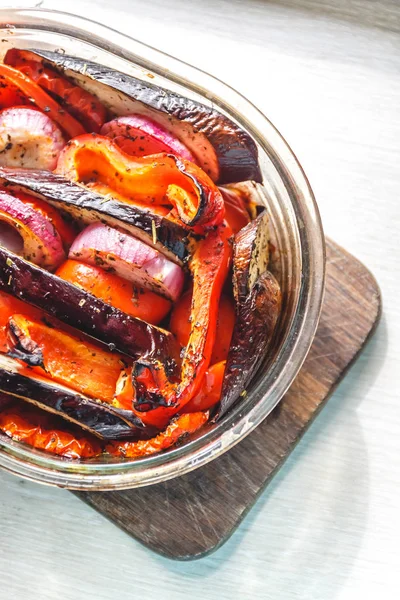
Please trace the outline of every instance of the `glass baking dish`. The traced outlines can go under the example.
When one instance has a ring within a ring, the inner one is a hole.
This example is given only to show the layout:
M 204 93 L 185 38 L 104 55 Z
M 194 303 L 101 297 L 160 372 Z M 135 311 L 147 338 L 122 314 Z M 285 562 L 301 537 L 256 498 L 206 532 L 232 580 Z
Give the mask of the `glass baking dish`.
M 273 242 L 276 247 L 271 269 L 279 279 L 283 294 L 283 310 L 272 351 L 251 383 L 243 400 L 217 424 L 210 424 L 182 445 L 158 455 L 132 460 L 124 460 L 106 457 L 84 462 L 63 459 L 31 448 L 0 433 L 0 467 L 34 481 L 79 490 L 112 490 L 137 487 L 156 483 L 184 474 L 218 457 L 250 433 L 276 406 L 294 379 L 306 356 L 313 339 L 319 318 L 324 288 L 325 254 L 324 238 L 318 210 L 307 179 L 289 146 L 267 118 L 237 92 L 213 77 L 161 52 L 97 23 L 70 14 L 40 9 L 4 10 L 0 11 L 0 43 L 1 57 L 9 47 L 56 49 L 89 60 L 95 61 L 145 80 L 150 77 L 153 83 L 214 106 L 234 120 L 254 138 L 258 146 L 265 186 L 259 186 L 258 191 L 269 212 Z

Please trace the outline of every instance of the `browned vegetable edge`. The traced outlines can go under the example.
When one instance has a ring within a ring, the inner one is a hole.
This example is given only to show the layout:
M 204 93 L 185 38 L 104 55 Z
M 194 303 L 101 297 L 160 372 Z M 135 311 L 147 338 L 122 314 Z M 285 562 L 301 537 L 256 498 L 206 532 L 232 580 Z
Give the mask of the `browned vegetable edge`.
M 23 375 L 17 372 L 21 365 L 12 359 L 0 355 L 0 397 L 2 392 L 18 398 L 35 405 L 44 410 L 52 413 L 83 428 L 91 433 L 104 440 L 140 439 L 148 439 L 157 434 L 157 430 L 151 427 L 144 426 L 141 422 L 132 412 L 115 408 L 99 400 L 89 398 L 53 382 Z
M 45 311 L 70 326 L 107 345 L 110 351 L 116 350 L 135 359 L 142 356 L 155 356 L 164 361 L 167 367 L 172 370 L 176 367 L 173 357 L 179 357 L 179 351 L 177 343 L 172 334 L 137 318 L 132 317 L 53 274 L 48 272 L 5 249 L 0 246 L 0 290 Z
M 258 162 L 258 150 L 253 138 L 233 121 L 216 110 L 198 102 L 175 93 L 151 83 L 117 71 L 109 67 L 74 57 L 45 50 L 31 49 L 32 54 L 41 57 L 47 65 L 71 78 L 78 77 L 74 80 L 79 84 L 85 80 L 99 83 L 97 89 L 93 89 L 93 85 L 86 88 L 107 106 L 107 88 L 147 107 L 153 111 L 167 116 L 172 134 L 182 122 L 191 128 L 191 135 L 182 140 L 190 149 L 196 153 L 191 145 L 197 136 L 203 135 L 210 145 L 218 162 L 219 172 L 216 181 L 220 184 L 251 180 L 262 182 L 262 176 Z M 199 165 L 210 175 L 210 164 L 204 161 Z
M 233 286 L 235 302 L 236 320 L 227 361 L 220 401 L 214 419 L 219 420 L 233 405 L 245 391 L 246 387 L 264 359 L 279 317 L 281 306 L 281 293 L 279 285 L 274 276 L 266 269 L 268 262 L 268 218 L 265 211 L 235 235 L 233 262 Z
M 51 172 L 40 170 L 17 168 L 8 168 L 0 167 L 0 183 L 9 188 L 23 191 L 39 197 L 60 210 L 68 213 L 79 223 L 88 224 L 97 221 L 122 229 L 160 251 L 170 259 L 180 264 L 189 257 L 187 230 L 178 224 L 159 215 L 154 215 L 144 209 L 92 192 L 83 186 L 72 182 L 61 176 Z

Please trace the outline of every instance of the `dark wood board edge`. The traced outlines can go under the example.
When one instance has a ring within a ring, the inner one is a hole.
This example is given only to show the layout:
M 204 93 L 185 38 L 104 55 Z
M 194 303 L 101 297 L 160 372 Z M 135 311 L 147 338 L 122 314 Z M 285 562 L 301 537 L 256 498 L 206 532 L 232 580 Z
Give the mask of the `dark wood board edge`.
M 178 542 L 166 550 L 163 545 L 157 542 L 157 535 L 151 540 L 145 540 L 140 530 L 136 530 L 134 520 L 125 519 L 121 521 L 113 517 L 111 505 L 116 501 L 128 511 L 129 503 L 126 499 L 128 495 L 133 498 L 139 494 L 143 494 L 145 490 L 153 489 L 156 497 L 156 488 L 167 485 L 170 487 L 174 485 L 179 486 L 184 478 L 193 477 L 193 473 L 185 475 L 180 478 L 148 488 L 142 488 L 120 492 L 73 492 L 86 503 L 99 512 L 146 547 L 166 558 L 183 561 L 198 559 L 204 557 L 220 548 L 231 536 L 250 510 L 275 474 L 282 466 L 292 451 L 302 438 L 329 398 L 343 379 L 357 359 L 374 333 L 379 322 L 382 310 L 381 293 L 378 285 L 374 277 L 364 265 L 345 250 L 333 242 L 327 239 L 328 259 L 328 265 L 333 256 L 341 256 L 352 263 L 353 270 L 359 269 L 361 279 L 366 287 L 374 291 L 369 304 L 368 326 L 358 340 L 358 346 L 351 358 L 341 370 L 329 386 L 308 420 L 298 429 L 292 442 L 288 444 L 285 454 L 276 463 L 273 469 L 268 472 L 265 479 L 251 498 L 237 513 L 230 526 L 212 543 L 206 544 L 199 550 L 191 552 L 182 551 Z M 250 436 L 256 435 L 259 428 L 271 419 L 279 410 L 279 406 Z M 306 361 L 298 377 L 302 375 L 307 367 Z M 346 280 L 347 273 L 343 271 L 343 279 Z M 223 460 L 223 456 L 218 459 L 213 463 Z M 207 465 L 202 469 L 209 469 L 211 465 Z

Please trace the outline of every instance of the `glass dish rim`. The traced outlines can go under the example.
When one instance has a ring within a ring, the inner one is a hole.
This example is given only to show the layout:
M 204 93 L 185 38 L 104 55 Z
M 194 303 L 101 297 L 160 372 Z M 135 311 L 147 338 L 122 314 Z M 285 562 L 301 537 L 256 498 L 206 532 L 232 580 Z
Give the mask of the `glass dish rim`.
M 258 383 L 253 392 L 254 396 L 263 395 L 246 413 L 238 406 L 220 423 L 224 426 L 222 435 L 218 426 L 187 444 L 165 453 L 127 462 L 94 464 L 63 461 L 50 455 L 34 455 L 30 449 L 10 440 L 6 450 L 0 441 L 0 467 L 34 481 L 80 490 L 115 490 L 154 484 L 181 475 L 201 466 L 223 454 L 250 433 L 275 407 L 293 381 L 304 361 L 314 336 L 322 304 L 325 273 L 325 246 L 322 226 L 317 205 L 307 177 L 290 147 L 272 123 L 253 105 L 240 94 L 222 82 L 198 69 L 102 24 L 73 14 L 46 9 L 0 9 L 0 27 L 11 23 L 10 30 L 16 31 L 20 28 L 43 30 L 71 37 L 100 48 L 164 76 L 163 65 L 167 64 L 167 78 L 178 83 L 184 81 L 188 87 L 206 96 L 221 97 L 225 106 L 229 106 L 242 117 L 240 121 L 268 154 L 288 190 L 298 225 L 303 262 L 302 281 L 296 312 L 278 357 Z M 261 389 L 265 384 L 265 379 L 271 383 L 264 394 Z M 187 73 L 195 77 L 187 79 Z M 182 69 L 186 76 L 179 75 Z

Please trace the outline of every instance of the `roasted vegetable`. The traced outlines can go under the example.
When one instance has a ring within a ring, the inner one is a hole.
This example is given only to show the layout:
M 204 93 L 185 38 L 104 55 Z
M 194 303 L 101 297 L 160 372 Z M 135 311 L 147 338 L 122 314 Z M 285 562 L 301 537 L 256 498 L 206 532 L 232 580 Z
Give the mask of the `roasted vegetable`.
M 222 183 L 250 180 L 261 181 L 257 148 L 252 138 L 232 121 L 214 109 L 155 85 L 146 80 L 141 80 L 95 63 L 45 50 L 32 50 L 29 56 L 30 60 L 37 60 L 67 76 L 69 79 L 94 95 L 116 116 L 139 115 L 150 117 L 176 137 L 188 148 L 204 171 L 215 181 Z
M 0 187 L 0 221 L 5 223 L 14 228 L 21 237 L 23 242 L 22 255 L 28 260 L 38 265 L 51 270 L 55 270 L 65 258 L 62 240 L 56 228 L 49 218 L 41 212 L 36 210 L 29 201 L 27 203 L 24 197 L 20 198 L 12 196 L 6 189 Z
M 17 106 L 32 105 L 31 104 L 27 96 L 20 91 L 17 86 L 5 82 L 0 79 L 0 109 L 8 108 Z
M 185 414 L 172 421 L 165 430 L 152 439 L 133 442 L 113 442 L 107 445 L 106 449 L 110 454 L 126 458 L 137 458 L 157 453 L 167 449 L 201 428 L 208 420 L 208 412 L 193 412 L 195 413 Z
M 0 165 L 4 166 L 15 167 L 38 168 L 51 170 L 56 167 L 59 154 L 65 143 L 62 132 L 49 116 L 34 108 L 22 106 L 3 110 L 0 113 Z
M 268 263 L 268 219 L 265 211 L 250 223 L 235 236 L 233 262 L 233 288 L 236 305 L 236 320 L 226 366 L 220 405 L 217 414 L 217 418 L 221 418 L 240 396 L 243 392 L 265 357 L 267 350 L 272 338 L 279 315 L 281 306 L 281 294 L 279 285 L 273 275 L 266 270 Z
M 196 159 L 182 143 L 174 136 L 169 133 L 166 129 L 147 117 L 139 115 L 129 115 L 131 116 L 120 117 L 104 124 L 101 130 L 100 134 L 110 138 L 126 153 L 132 156 L 145 156 L 162 153 L 172 154 L 177 157 L 195 163 Z
M 59 384 L 31 372 L 14 359 L 0 355 L 0 392 L 6 393 L 38 406 L 44 410 L 55 414 L 87 430 L 101 439 L 147 439 L 155 435 L 156 431 L 150 427 L 145 427 L 133 413 L 115 408 L 104 402 L 87 397 Z
M 39 268 L 8 251 L 0 246 L 0 290 L 10 294 L 51 314 L 61 321 L 108 345 L 110 349 L 117 350 L 134 358 L 155 354 L 169 369 L 173 369 L 176 357 L 179 353 L 176 342 L 172 335 L 139 319 L 133 318 L 64 280 Z
M 164 319 L 171 309 L 171 302 L 159 295 L 136 286 L 112 273 L 106 272 L 102 268 L 85 264 L 75 260 L 68 260 L 55 272 L 59 277 L 77 286 L 109 304 L 131 316 L 139 318 L 149 323 L 156 325 Z
M 35 195 L 61 210 L 68 213 L 79 222 L 86 224 L 101 222 L 128 232 L 161 252 L 174 261 L 180 263 L 188 257 L 187 240 L 188 231 L 176 223 L 161 216 L 152 214 L 147 210 L 107 197 L 100 195 L 51 172 L 22 169 L 6 169 L 0 167 L 0 182 L 13 188 L 22 190 Z
M 35 82 L 43 89 L 47 91 L 68 110 L 68 112 L 81 122 L 88 131 L 99 131 L 106 119 L 106 110 L 95 97 L 84 90 L 80 87 L 73 84 L 54 70 L 45 66 L 36 60 L 31 60 L 30 52 L 13 48 L 8 50 L 4 58 L 5 63 L 15 68 Z
M 208 410 L 217 404 L 220 400 L 226 364 L 226 360 L 216 363 L 209 367 L 203 379 L 201 387 L 193 397 L 183 408 L 184 414 Z
M 177 300 L 181 294 L 185 278 L 184 272 L 182 268 L 166 258 L 163 254 L 134 237 L 110 227 L 100 223 L 96 223 L 83 230 L 75 240 L 70 249 L 69 258 L 80 260 L 86 263 L 99 266 L 108 271 L 119 275 L 126 280 L 153 291 L 173 301 Z
M 10 85 L 14 88 L 17 87 L 20 92 L 28 97 L 36 106 L 42 110 L 55 122 L 60 126 L 68 138 L 71 138 L 86 133 L 81 124 L 58 104 L 54 99 L 32 80 L 17 70 L 7 65 L 0 64 L 0 85 L 5 86 Z
M 66 221 L 56 209 L 48 203 L 32 195 L 20 191 L 13 191 L 7 183 L 4 187 L 0 187 L 0 191 L 1 189 L 22 201 L 27 206 L 34 210 L 34 211 L 48 220 L 61 237 L 65 251 L 68 250 L 77 235 L 77 230 L 74 225 Z
M 26 304 L 22 301 L 10 295 L 0 291 L 0 353 L 7 353 L 9 349 L 8 340 L 8 326 L 9 320 L 14 314 L 21 313 L 30 318 L 39 320 L 44 316 L 44 312 L 32 306 Z
M 77 137 L 69 142 L 61 153 L 58 161 L 57 172 L 68 179 L 81 183 L 99 182 L 108 189 L 110 194 L 116 192 L 130 201 L 152 210 L 158 206 L 171 205 L 174 214 L 186 226 L 193 227 L 194 225 L 209 228 L 222 222 L 224 215 L 224 203 L 220 191 L 210 178 L 195 164 L 168 154 L 161 154 L 145 157 L 130 157 L 119 149 L 117 145 L 108 138 L 97 135 L 87 135 Z
M 223 294 L 220 299 L 218 309 L 216 335 L 212 355 L 210 360 L 210 364 L 217 363 L 226 359 L 228 354 L 235 322 L 235 310 L 233 300 L 228 296 Z M 193 292 L 190 288 L 175 304 L 170 318 L 169 329 L 176 337 L 182 347 L 186 346 L 189 340 L 192 328 L 191 309 Z
M 143 421 L 159 426 L 185 406 L 201 387 L 203 377 L 210 363 L 215 341 L 217 325 L 218 307 L 223 286 L 228 273 L 231 259 L 231 229 L 225 225 L 221 225 L 199 242 L 189 265 L 193 278 L 193 297 L 190 317 L 191 321 L 191 330 L 188 343 L 183 352 L 181 371 L 178 383 L 172 383 L 162 364 L 153 357 L 142 357 L 134 364 L 133 379 L 136 394 L 134 404 L 135 410 L 140 411 Z
M 122 368 L 127 366 L 121 355 L 107 351 L 83 338 L 68 332 L 58 330 L 47 319 L 37 320 L 23 314 L 14 313 L 6 324 L 8 331 L 8 355 L 18 359 L 30 366 L 38 373 L 83 394 L 109 403 L 113 403 L 116 386 Z M 4 325 L 4 319 L 0 314 L 0 325 Z
M 234 234 L 238 233 L 241 229 L 247 225 L 251 221 L 245 195 L 241 190 L 227 187 L 221 187 L 220 190 L 224 199 L 225 211 L 225 218 L 232 230 Z
M 0 394 L 0 430 L 12 439 L 22 442 L 39 449 L 70 459 L 84 459 L 93 458 L 101 454 L 102 448 L 99 439 L 60 419 L 30 404 L 26 404 L 11 395 Z M 7 404 L 1 404 L 1 396 L 7 400 Z
M 271 345 L 281 306 L 280 286 L 268 270 L 268 218 L 257 197 L 257 184 L 261 179 L 256 146 L 251 137 L 219 112 L 144 81 L 96 64 L 52 52 L 14 49 L 8 51 L 0 70 L 0 430 L 12 438 L 68 458 L 92 458 L 104 452 L 122 458 L 137 458 L 163 451 L 198 430 L 210 419 L 219 420 L 243 393 Z M 171 331 L 155 326 L 160 322 Z

